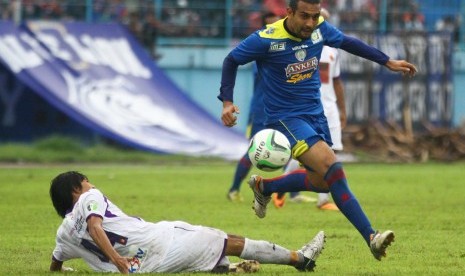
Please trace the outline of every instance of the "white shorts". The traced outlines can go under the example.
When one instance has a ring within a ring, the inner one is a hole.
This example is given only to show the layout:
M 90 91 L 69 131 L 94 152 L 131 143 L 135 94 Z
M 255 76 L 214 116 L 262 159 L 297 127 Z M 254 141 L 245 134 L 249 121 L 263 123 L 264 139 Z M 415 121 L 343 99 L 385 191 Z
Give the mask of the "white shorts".
M 342 137 L 341 130 L 342 132 L 340 124 L 337 126 L 333 126 L 329 128 L 330 130 L 331 139 L 333 144 L 331 148 L 336 151 L 339 150 L 339 151 L 343 150 Z
M 225 245 L 227 240 L 227 234 L 220 230 L 202 226 L 193 225 L 180 221 L 172 221 L 173 240 L 168 247 L 166 255 L 163 261 L 156 270 L 151 272 L 167 272 L 171 273 L 178 272 L 211 271 L 219 262 L 222 258 L 222 265 L 225 259 L 224 256 Z

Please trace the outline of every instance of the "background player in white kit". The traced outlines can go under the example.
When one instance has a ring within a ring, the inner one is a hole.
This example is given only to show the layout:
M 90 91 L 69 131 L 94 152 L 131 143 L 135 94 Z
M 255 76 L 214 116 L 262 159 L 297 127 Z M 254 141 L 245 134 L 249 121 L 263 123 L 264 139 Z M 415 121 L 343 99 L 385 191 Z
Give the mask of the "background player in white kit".
M 195 271 L 228 272 L 230 265 L 227 256 L 235 256 L 248 260 L 255 260 L 261 263 L 281 264 L 290 265 L 301 271 L 313 271 L 316 260 L 323 248 L 325 236 L 322 230 L 313 239 L 296 252 L 266 241 L 257 241 L 226 233 L 220 230 L 208 227 L 191 225 L 181 221 L 151 223 L 125 214 L 89 182 L 86 176 L 78 172 L 71 171 L 60 174 L 51 181 L 50 194 L 55 211 L 64 219 L 57 232 L 56 243 L 50 267 L 50 271 L 64 271 L 63 262 L 75 258 L 82 258 L 94 271 L 130 273 L 157 272 L 190 272 Z
M 342 130 L 346 125 L 347 121 L 345 103 L 343 82 L 340 73 L 340 62 L 339 53 L 337 49 L 324 45 L 319 62 L 319 66 L 321 85 L 320 90 L 324 113 L 327 119 L 331 137 L 333 144 L 331 147 L 335 152 L 343 150 L 342 137 Z M 339 210 L 335 204 L 330 202 L 328 193 L 318 193 L 317 208 L 324 210 Z M 291 159 L 284 172 L 289 173 L 300 168 L 299 162 L 295 159 Z M 274 205 L 278 208 L 284 206 L 284 194 L 273 196 Z M 325 20 L 329 20 L 330 14 L 326 9 L 322 8 L 320 12 L 321 16 L 323 16 Z

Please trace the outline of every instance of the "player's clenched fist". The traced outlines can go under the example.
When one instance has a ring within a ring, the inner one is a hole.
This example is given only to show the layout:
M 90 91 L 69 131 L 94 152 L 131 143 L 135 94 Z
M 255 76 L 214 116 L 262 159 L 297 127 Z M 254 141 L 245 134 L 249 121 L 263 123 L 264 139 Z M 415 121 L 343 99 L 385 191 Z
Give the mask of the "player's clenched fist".
M 231 127 L 237 124 L 237 116 L 234 114 L 239 114 L 239 108 L 231 102 L 227 101 L 226 100 L 223 104 L 223 108 L 221 117 L 222 121 L 225 126 Z

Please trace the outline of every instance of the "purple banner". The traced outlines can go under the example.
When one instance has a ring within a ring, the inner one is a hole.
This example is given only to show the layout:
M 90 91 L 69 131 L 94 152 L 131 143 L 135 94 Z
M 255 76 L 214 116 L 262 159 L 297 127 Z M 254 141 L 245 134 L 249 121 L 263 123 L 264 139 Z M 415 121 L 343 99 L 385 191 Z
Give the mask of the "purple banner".
M 248 142 L 242 134 L 227 128 L 192 101 L 161 71 L 124 27 L 112 24 L 98 24 L 47 22 L 31 22 L 19 27 L 9 22 L 1 22 L 0 27 L 0 60 L 15 76 L 57 108 L 84 125 L 114 140 L 139 148 L 158 152 L 199 156 L 214 156 L 226 159 L 239 159 L 246 150 Z

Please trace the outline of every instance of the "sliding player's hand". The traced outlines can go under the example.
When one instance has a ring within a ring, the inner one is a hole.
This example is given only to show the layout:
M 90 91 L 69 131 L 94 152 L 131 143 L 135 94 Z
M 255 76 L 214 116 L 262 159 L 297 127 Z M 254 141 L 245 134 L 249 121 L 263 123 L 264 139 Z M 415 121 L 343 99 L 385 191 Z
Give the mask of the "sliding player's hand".
M 221 119 L 224 125 L 228 127 L 232 127 L 237 124 L 237 116 L 234 114 L 239 114 L 239 108 L 231 102 L 225 101 L 223 104 L 223 108 L 222 112 Z

